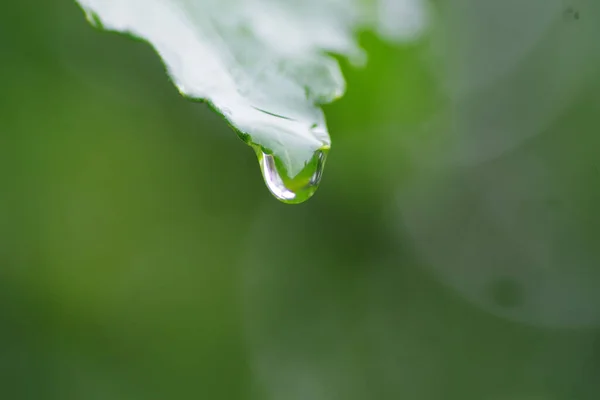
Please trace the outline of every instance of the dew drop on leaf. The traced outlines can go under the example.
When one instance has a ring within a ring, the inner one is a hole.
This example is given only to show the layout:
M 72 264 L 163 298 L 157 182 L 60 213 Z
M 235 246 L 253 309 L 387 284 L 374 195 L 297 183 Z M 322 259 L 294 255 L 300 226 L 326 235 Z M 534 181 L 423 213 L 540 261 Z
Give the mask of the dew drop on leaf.
M 259 161 L 263 177 L 266 184 L 271 193 L 279 200 L 285 203 L 292 204 L 298 204 L 310 199 L 317 189 L 320 183 L 327 155 L 328 149 L 324 148 L 315 152 L 312 158 L 298 174 L 292 177 L 289 176 L 283 162 L 276 156 L 267 153 L 257 146 L 255 148 Z

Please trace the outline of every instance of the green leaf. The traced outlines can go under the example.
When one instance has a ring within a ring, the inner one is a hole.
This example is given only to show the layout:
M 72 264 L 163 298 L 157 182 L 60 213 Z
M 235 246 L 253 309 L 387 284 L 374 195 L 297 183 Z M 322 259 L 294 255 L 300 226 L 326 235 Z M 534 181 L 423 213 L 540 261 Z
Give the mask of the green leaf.
M 381 0 L 377 3 L 356 0 L 78 0 L 91 23 L 109 30 L 127 33 L 151 43 L 165 63 L 167 71 L 182 94 L 191 98 L 207 100 L 236 128 L 242 138 L 256 149 L 267 184 L 275 196 L 286 202 L 301 202 L 311 196 L 319 182 L 322 171 L 313 170 L 317 165 L 321 169 L 325 161 L 314 163 L 315 157 L 326 155 L 331 143 L 321 105 L 339 98 L 345 92 L 345 82 L 336 59 L 331 54 L 346 56 L 355 64 L 363 63 L 365 56 L 355 41 L 355 31 L 376 26 L 384 36 L 395 38 L 412 35 L 421 28 L 424 15 L 421 0 Z M 278 162 L 264 163 L 272 157 Z M 266 179 L 269 174 L 279 179 Z M 277 193 L 288 193 L 287 198 Z

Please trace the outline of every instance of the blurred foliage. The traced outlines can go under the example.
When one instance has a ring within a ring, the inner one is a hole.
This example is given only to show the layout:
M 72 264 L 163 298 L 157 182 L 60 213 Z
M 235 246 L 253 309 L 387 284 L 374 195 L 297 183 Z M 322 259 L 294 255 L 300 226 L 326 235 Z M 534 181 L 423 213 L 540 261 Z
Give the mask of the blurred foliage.
M 349 84 L 347 97 L 325 108 L 334 143 L 320 191 L 308 204 L 292 207 L 277 203 L 264 188 L 255 156 L 206 105 L 183 100 L 167 79 L 158 57 L 147 44 L 90 29 L 75 3 L 25 0 L 5 5 L 0 24 L 2 56 L 0 110 L 0 323 L 0 393 L 6 399 L 383 399 L 588 400 L 598 399 L 600 298 L 600 177 L 597 150 L 600 146 L 600 49 L 597 43 L 600 9 L 592 0 L 511 2 L 464 0 L 451 4 L 433 1 L 430 34 L 417 41 L 391 47 L 367 31 L 360 36 L 370 60 L 364 69 L 343 66 Z

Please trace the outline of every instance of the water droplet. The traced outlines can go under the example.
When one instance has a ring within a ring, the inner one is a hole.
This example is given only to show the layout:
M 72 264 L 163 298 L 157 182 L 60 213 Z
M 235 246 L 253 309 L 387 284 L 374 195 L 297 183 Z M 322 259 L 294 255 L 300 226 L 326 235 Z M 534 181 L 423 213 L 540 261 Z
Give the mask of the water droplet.
M 315 152 L 312 158 L 305 166 L 300 173 L 293 177 L 289 177 L 283 163 L 274 155 L 265 153 L 261 148 L 255 147 L 264 179 L 267 186 L 273 195 L 279 200 L 285 203 L 294 204 L 299 204 L 309 199 L 317 189 L 321 179 L 327 155 L 328 149 L 324 148 Z

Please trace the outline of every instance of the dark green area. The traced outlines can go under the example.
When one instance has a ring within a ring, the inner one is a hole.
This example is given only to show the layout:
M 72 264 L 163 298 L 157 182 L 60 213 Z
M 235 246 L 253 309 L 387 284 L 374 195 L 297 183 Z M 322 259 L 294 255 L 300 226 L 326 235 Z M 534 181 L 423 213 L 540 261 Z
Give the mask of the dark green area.
M 487 23 L 484 6 L 456 10 L 439 3 L 433 33 L 417 42 L 393 47 L 366 33 L 360 37 L 371 58 L 365 69 L 344 67 L 349 86 L 346 97 L 325 107 L 333 143 L 321 187 L 312 200 L 296 207 L 278 203 L 265 189 L 254 154 L 210 107 L 182 99 L 167 78 L 159 59 L 147 44 L 91 28 L 74 2 L 26 0 L 4 4 L 0 19 L 0 399 L 117 399 L 438 400 L 594 400 L 600 397 L 600 51 L 600 7 L 591 1 L 578 0 L 576 20 L 557 10 L 526 51 L 508 51 L 509 43 L 527 42 L 527 36 L 511 37 L 525 22 L 534 28 L 546 15 L 523 8 Z M 493 73 L 509 57 L 515 58 L 501 73 Z

